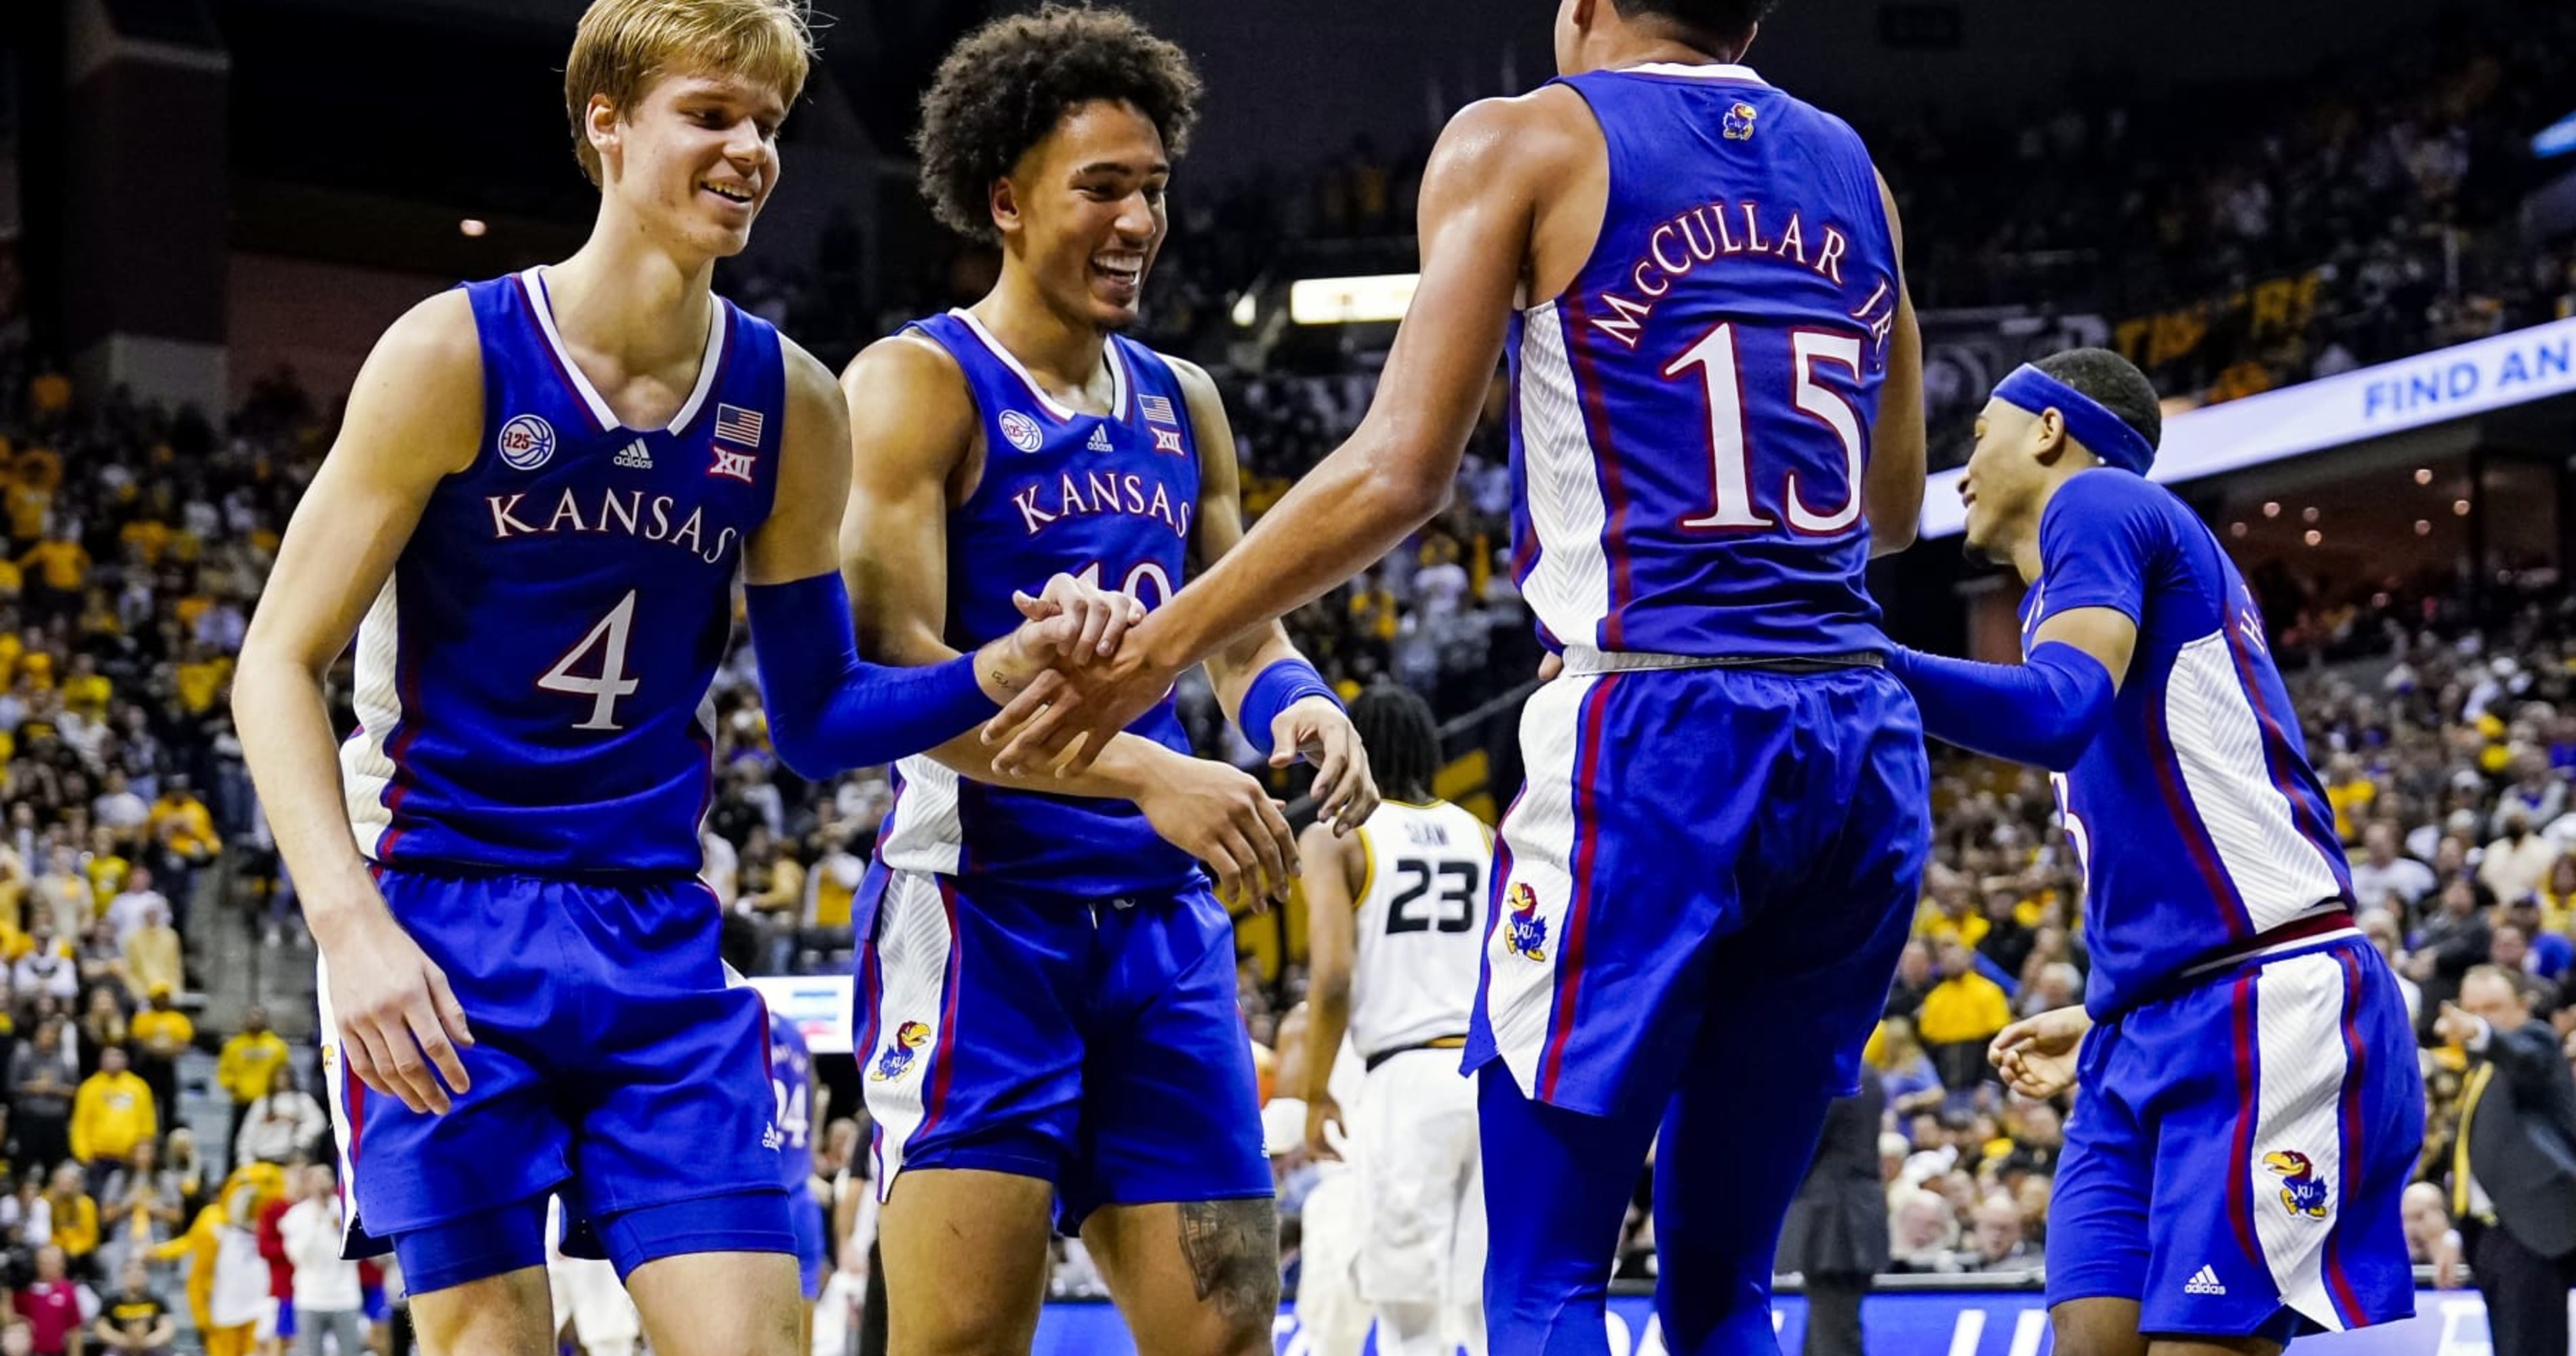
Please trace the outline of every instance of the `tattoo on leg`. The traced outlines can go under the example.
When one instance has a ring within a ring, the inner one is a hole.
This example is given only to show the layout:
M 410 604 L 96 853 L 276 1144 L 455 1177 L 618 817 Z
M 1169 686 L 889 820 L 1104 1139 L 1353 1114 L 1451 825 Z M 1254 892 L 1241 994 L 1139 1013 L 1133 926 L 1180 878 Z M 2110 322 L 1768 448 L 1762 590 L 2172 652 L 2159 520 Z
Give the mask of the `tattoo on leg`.
M 1265 1329 L 1279 1305 L 1278 1232 L 1275 1202 L 1270 1197 L 1182 1203 L 1178 1205 L 1180 1247 L 1192 1274 L 1196 1296 L 1203 1304 L 1212 1301 L 1229 1323 L 1261 1322 Z

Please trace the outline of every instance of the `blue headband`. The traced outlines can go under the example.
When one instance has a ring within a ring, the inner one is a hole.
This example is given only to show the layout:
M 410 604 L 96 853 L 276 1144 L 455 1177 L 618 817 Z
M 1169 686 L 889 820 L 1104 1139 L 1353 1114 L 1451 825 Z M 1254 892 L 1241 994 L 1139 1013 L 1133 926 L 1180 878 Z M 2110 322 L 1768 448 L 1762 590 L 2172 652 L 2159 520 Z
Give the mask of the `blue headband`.
M 2032 365 L 2024 364 L 2009 374 L 1995 388 L 1993 396 L 2036 416 L 2053 407 L 2060 413 L 2068 434 L 2104 463 L 2143 476 L 2151 467 L 2156 449 L 2147 438 L 2102 404 Z

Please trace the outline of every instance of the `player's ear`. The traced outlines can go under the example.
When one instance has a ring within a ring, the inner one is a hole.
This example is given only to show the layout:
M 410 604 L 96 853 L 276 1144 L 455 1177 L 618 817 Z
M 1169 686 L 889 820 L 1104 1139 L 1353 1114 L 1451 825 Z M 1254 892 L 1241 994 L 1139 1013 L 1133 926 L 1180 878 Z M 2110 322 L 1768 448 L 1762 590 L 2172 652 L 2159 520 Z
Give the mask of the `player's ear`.
M 988 204 L 997 231 L 1006 237 L 1017 231 L 1022 223 L 1015 187 L 1007 176 L 994 179 L 989 191 Z
M 606 179 L 613 154 L 620 149 L 622 122 L 618 110 L 605 93 L 594 93 L 586 104 L 583 127 L 584 133 L 600 163 L 602 181 Z
M 2043 465 L 2054 465 L 2070 444 L 2064 417 L 2056 408 L 2050 406 L 2030 421 L 2031 449 L 2036 459 Z

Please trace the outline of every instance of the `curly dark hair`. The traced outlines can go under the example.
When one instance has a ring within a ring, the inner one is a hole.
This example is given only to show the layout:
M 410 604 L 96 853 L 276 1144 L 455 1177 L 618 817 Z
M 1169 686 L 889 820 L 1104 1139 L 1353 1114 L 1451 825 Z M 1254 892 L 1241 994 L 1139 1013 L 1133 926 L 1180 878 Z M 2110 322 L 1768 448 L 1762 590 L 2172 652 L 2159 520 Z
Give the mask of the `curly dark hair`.
M 1049 4 L 1035 13 L 995 19 L 968 34 L 942 63 L 922 102 L 922 123 L 914 138 L 923 192 L 940 221 L 968 237 L 989 244 L 999 240 L 990 216 L 989 187 L 1010 171 L 1024 153 L 1048 135 L 1069 108 L 1097 99 L 1129 101 L 1155 124 L 1171 157 L 1183 154 L 1203 87 L 1186 53 L 1121 10 Z

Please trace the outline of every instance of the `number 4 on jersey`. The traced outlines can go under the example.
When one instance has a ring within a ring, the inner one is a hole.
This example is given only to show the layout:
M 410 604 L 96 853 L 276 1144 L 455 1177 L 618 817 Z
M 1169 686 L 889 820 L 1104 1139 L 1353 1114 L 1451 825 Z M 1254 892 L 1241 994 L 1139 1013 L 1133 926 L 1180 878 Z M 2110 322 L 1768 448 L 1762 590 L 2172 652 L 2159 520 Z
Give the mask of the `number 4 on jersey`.
M 631 589 L 613 610 L 536 682 L 541 690 L 591 697 L 593 702 L 589 718 L 572 727 L 579 730 L 622 731 L 615 719 L 616 701 L 637 691 L 638 681 L 626 676 L 625 666 L 637 593 Z M 596 677 L 583 677 L 572 671 L 595 649 L 602 652 Z

